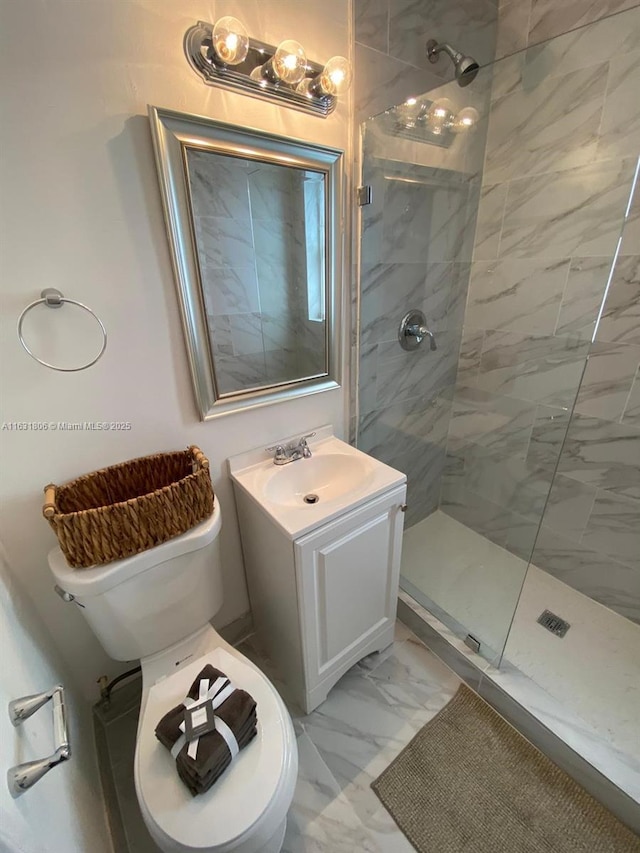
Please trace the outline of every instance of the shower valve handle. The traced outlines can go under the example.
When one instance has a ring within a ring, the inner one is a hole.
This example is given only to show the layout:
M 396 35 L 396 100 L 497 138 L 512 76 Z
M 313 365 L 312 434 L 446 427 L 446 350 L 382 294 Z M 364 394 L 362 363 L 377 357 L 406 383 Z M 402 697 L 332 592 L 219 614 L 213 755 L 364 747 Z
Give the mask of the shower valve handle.
M 406 335 L 415 337 L 421 341 L 424 337 L 428 336 L 430 340 L 430 347 L 431 351 L 437 350 L 437 346 L 434 334 L 425 326 L 416 324 L 407 327 L 405 331 Z
M 426 318 L 423 312 L 418 309 L 413 309 L 403 317 L 398 330 L 398 340 L 403 349 L 410 351 L 417 349 L 425 338 L 428 337 L 430 341 L 430 350 L 433 351 L 437 350 L 437 345 L 434 334 L 429 329 L 426 324 Z

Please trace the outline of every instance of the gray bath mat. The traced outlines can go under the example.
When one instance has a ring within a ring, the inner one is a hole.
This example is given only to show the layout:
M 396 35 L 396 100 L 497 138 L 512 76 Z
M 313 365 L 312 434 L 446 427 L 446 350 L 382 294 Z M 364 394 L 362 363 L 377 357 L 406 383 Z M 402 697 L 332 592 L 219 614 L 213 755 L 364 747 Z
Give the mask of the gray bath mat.
M 402 752 L 371 786 L 403 832 L 420 853 L 600 853 L 640 853 L 640 840 L 566 774 L 530 744 L 472 691 L 463 684 L 449 704 L 424 726 Z

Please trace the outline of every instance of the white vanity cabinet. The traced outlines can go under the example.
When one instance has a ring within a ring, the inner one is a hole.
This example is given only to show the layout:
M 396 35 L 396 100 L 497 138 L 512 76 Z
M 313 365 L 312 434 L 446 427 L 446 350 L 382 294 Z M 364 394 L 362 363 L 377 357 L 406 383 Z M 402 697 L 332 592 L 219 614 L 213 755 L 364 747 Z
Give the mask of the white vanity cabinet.
M 385 648 L 393 641 L 397 601 L 406 488 L 402 485 L 341 518 L 328 523 L 294 542 L 294 558 L 305 687 L 304 706 L 308 713 L 325 699 L 328 691 L 346 671 L 366 654 Z
M 307 446 L 284 439 L 268 452 L 261 448 L 229 459 L 229 469 L 234 487 L 253 619 L 260 646 L 265 649 L 284 679 L 283 690 L 308 713 L 318 706 L 341 676 L 367 654 L 387 647 L 393 640 L 397 600 L 407 476 L 334 437 L 331 425 L 313 431 L 305 456 L 284 464 L 273 464 L 284 455 Z
M 242 543 L 254 624 L 260 643 L 282 674 L 287 692 L 308 714 L 324 700 L 330 689 L 348 669 L 369 653 L 386 648 L 393 640 L 397 601 L 406 487 L 403 483 L 295 539 L 289 539 L 255 501 L 240 488 L 236 488 Z

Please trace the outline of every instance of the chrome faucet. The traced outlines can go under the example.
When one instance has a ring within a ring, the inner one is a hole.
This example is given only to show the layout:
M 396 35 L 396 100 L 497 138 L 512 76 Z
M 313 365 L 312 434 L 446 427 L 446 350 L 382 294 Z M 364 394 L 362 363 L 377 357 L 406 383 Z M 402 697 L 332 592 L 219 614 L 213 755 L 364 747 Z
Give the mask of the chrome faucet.
M 285 444 L 279 444 L 266 448 L 267 452 L 275 452 L 273 460 L 275 465 L 284 465 L 302 458 L 310 458 L 312 454 L 311 450 L 308 445 L 307 439 L 313 437 L 316 433 L 312 432 L 295 441 Z

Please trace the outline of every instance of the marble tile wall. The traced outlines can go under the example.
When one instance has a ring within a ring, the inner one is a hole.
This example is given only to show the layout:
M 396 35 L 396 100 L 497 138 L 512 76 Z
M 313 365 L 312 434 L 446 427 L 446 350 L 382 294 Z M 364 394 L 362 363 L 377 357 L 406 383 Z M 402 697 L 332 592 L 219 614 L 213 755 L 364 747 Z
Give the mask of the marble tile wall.
M 471 54 L 483 64 L 493 60 L 496 33 L 497 7 L 495 0 L 365 0 L 354 0 L 356 122 L 360 122 L 413 96 L 423 93 L 453 79 L 453 65 L 442 57 L 436 65 L 429 62 L 426 55 L 426 41 L 430 38 L 451 42 L 459 50 Z
M 536 44 L 571 31 L 638 5 L 637 0 L 599 0 L 595 3 L 591 0 L 508 0 L 504 5 L 504 16 L 501 9 L 500 38 L 505 49 L 514 46 L 518 49 Z M 498 57 L 506 54 L 499 51 Z
M 189 151 L 195 234 L 217 384 L 220 393 L 229 393 L 244 388 L 268 385 L 322 372 L 324 361 L 324 322 L 311 322 L 307 316 L 305 239 L 301 176 L 279 166 L 252 168 L 249 162 L 224 157 L 212 163 L 209 152 Z
M 455 393 L 453 398 L 441 497 L 443 510 L 527 560 L 531 557 L 541 519 L 542 529 L 532 559 L 538 566 L 627 617 L 640 621 L 640 195 L 637 190 L 626 224 L 625 217 L 640 150 L 640 7 L 637 3 L 542 0 L 512 0 L 500 6 L 498 52 L 521 51 L 496 63 L 478 218 Z M 612 267 L 621 232 L 623 237 L 616 264 Z
M 373 157 L 365 159 L 366 181 L 372 185 L 374 202 L 362 210 L 362 251 L 360 277 L 360 354 L 358 447 L 408 474 L 408 509 L 404 526 L 409 527 L 437 508 L 458 356 L 469 276 L 478 180 L 465 173 Z M 432 352 L 426 342 L 414 351 L 405 351 L 398 342 L 399 321 L 411 309 L 422 309 L 436 338 L 437 350 Z
M 357 134 L 356 150 L 361 152 L 363 181 L 373 187 L 373 205 L 361 209 L 360 276 L 353 304 L 359 311 L 359 419 L 354 422 L 359 447 L 408 474 L 407 528 L 437 508 L 470 269 L 486 124 L 471 138 L 458 137 L 448 149 L 391 136 L 381 118 L 368 121 Z M 354 0 L 355 32 L 355 98 L 357 123 L 422 93 L 450 99 L 455 110 L 472 105 L 485 115 L 490 88 L 480 84 L 472 93 L 451 83 L 454 67 L 443 59 L 434 66 L 427 61 L 425 45 L 429 37 L 448 40 L 486 62 L 493 56 L 497 7 L 493 0 Z M 405 352 L 397 342 L 400 319 L 412 308 L 423 310 L 438 341 L 435 353 L 425 345 L 415 352 Z

